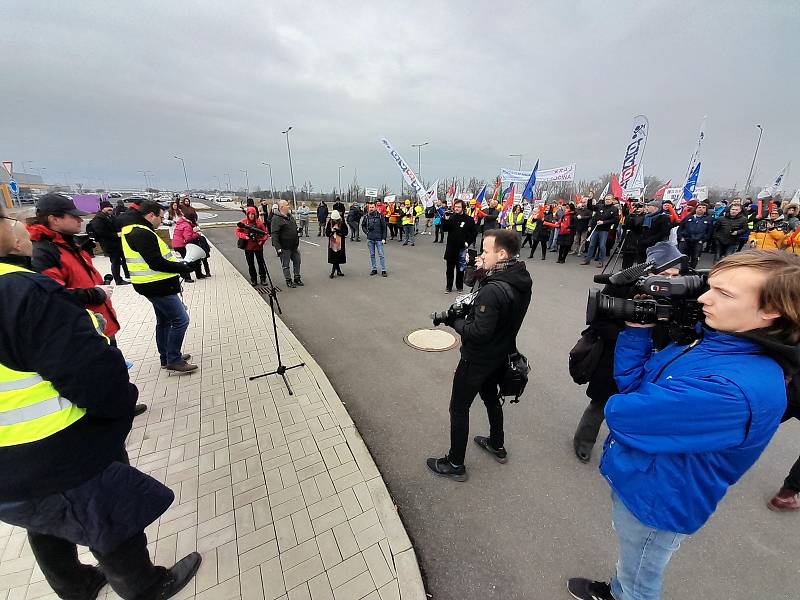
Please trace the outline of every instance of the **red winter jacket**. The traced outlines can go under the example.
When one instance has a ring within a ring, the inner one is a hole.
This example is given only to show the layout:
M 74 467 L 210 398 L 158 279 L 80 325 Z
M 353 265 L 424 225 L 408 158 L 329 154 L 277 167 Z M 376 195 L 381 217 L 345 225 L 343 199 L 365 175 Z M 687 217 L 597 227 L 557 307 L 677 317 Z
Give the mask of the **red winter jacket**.
M 257 236 L 251 240 L 249 236 L 251 234 L 245 229 L 241 229 L 237 228 L 235 231 L 237 238 L 248 241 L 244 249 L 248 251 L 257 251 L 263 248 L 264 245 L 269 238 L 269 234 L 262 220 L 258 219 L 252 221 L 246 218 L 238 223 L 259 229 L 267 234 L 263 236 Z
M 173 239 L 173 248 L 183 248 L 188 244 L 199 238 L 200 234 L 194 231 L 194 227 L 190 221 L 184 217 L 185 218 L 179 218 L 174 228 Z
M 32 265 L 35 271 L 47 276 L 65 287 L 68 293 L 82 306 L 103 316 L 106 323 L 104 334 L 109 337 L 114 336 L 120 329 L 119 321 L 111 302 L 106 296 L 104 292 L 96 287 L 104 283 L 103 278 L 93 265 L 90 255 L 75 244 L 71 236 L 65 237 L 43 225 L 36 224 L 27 227 L 33 244 Z

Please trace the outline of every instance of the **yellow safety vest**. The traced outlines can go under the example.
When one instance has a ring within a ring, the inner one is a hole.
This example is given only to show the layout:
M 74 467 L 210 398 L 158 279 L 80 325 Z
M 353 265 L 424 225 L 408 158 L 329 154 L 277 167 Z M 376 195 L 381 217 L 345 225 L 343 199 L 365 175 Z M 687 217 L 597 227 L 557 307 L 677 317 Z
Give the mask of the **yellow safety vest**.
M 413 209 L 410 207 L 406 209 L 405 208 L 405 212 L 402 218 L 402 225 L 415 225 L 415 217 L 413 213 Z
M 516 214 L 515 221 L 515 228 L 517 232 L 521 233 L 523 230 L 523 225 L 525 220 L 522 212 Z
M 122 227 L 121 234 L 123 253 L 130 275 L 131 282 L 135 284 L 142 284 L 156 282 L 180 276 L 176 273 L 170 273 L 152 270 L 141 255 L 130 247 L 127 240 L 126 235 L 130 233 L 136 228 L 142 229 L 150 233 L 156 237 L 162 257 L 173 262 L 179 262 L 167 245 L 151 228 L 138 224 L 133 224 Z
M 0 363 L 0 447 L 16 446 L 44 439 L 68 427 L 85 415 L 87 410 L 78 407 L 67 399 L 62 397 L 50 382 L 43 379 L 37 372 L 23 372 L 14 370 Z M 32 271 L 19 267 L 0 263 L 0 276 L 18 272 L 31 273 Z

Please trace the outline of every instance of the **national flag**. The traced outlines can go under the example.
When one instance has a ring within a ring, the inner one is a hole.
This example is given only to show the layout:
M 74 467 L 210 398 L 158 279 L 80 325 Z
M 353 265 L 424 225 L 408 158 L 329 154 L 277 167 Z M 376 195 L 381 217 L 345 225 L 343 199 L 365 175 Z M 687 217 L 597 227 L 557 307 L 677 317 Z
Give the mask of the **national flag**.
M 776 195 L 781 191 L 784 179 L 790 165 L 790 162 L 778 175 L 775 180 L 773 184 L 769 189 L 772 196 Z
M 454 181 L 452 181 L 450 186 L 446 195 L 446 197 L 451 203 L 455 197 L 456 192 L 455 191 L 455 185 Z
M 501 222 L 505 221 L 508 213 L 512 208 L 514 203 L 515 189 L 513 182 L 509 187 L 504 194 L 505 201 L 504 202 L 501 217 Z
M 671 182 L 671 178 L 670 180 L 657 190 L 654 197 L 656 199 L 662 199 L 664 196 L 666 189 L 670 186 Z
M 486 191 L 487 185 L 485 184 L 479 193 L 476 200 L 476 205 L 481 206 L 483 206 L 486 201 L 485 200 Z
M 610 187 L 612 195 L 616 198 L 621 199 L 624 197 L 622 188 L 618 179 L 617 175 L 612 173 L 610 183 Z
M 699 176 L 700 169 L 702 163 L 698 162 L 686 182 L 683 189 L 683 196 L 684 200 L 690 200 L 693 196 L 694 192 Z
M 539 160 L 538 159 L 532 171 L 529 179 L 525 187 L 522 195 L 523 199 L 533 200 L 533 192 L 536 182 L 536 177 L 539 164 Z

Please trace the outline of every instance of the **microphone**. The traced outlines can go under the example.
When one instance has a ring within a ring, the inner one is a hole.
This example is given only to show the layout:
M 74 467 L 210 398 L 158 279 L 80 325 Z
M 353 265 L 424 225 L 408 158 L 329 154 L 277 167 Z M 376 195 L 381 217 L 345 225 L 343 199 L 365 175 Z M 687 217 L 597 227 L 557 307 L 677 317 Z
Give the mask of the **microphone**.
M 113 276 L 110 274 L 106 274 L 104 277 L 104 285 L 110 285 L 113 280 Z

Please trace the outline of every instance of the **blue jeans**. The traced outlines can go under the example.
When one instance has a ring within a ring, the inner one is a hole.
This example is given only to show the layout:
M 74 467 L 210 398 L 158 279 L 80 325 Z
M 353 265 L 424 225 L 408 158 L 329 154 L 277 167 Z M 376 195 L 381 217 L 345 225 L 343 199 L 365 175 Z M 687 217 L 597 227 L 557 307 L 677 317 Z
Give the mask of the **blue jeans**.
M 403 225 L 403 230 L 405 238 L 404 244 L 410 243 L 414 246 L 415 240 L 415 225 L 411 224 Z
M 641 523 L 626 507 L 616 494 L 612 492 L 612 523 L 618 539 L 619 551 L 615 575 L 611 580 L 611 590 L 616 600 L 660 600 L 664 572 L 671 558 L 687 535 L 678 533 L 655 529 Z
M 182 345 L 190 319 L 179 296 L 174 294 L 169 296 L 148 298 L 153 305 L 156 316 L 156 342 L 162 365 L 183 364 L 182 351 Z
M 381 240 L 371 240 L 367 239 L 367 244 L 369 251 L 371 267 L 373 271 L 376 270 L 376 261 L 375 257 L 376 249 L 380 260 L 381 271 L 386 272 L 383 244 Z
M 605 260 L 606 254 L 606 248 L 609 231 L 599 231 L 595 230 L 591 236 L 591 240 L 584 261 L 591 261 L 594 256 L 596 250 L 599 245 L 599 255 L 598 259 L 601 263 Z

